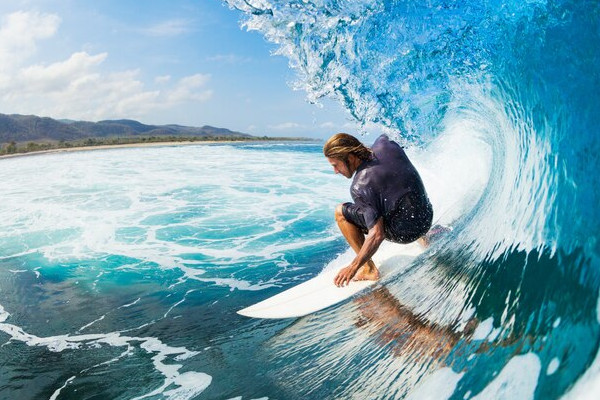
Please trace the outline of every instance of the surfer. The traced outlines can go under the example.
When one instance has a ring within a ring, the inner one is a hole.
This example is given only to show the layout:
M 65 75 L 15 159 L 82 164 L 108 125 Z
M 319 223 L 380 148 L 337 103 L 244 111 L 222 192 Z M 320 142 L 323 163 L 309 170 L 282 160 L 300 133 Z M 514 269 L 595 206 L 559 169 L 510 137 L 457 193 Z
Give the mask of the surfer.
M 407 244 L 420 239 L 426 243 L 424 236 L 431 227 L 433 210 L 419 174 L 401 147 L 385 135 L 381 135 L 369 149 L 354 136 L 344 133 L 339 133 L 332 136 L 325 144 L 323 150 L 325 156 L 335 171 L 350 179 L 354 176 L 350 191 L 353 203 L 349 202 L 338 205 L 335 210 L 335 218 L 340 230 L 357 255 L 349 265 L 339 271 L 334 280 L 337 286 L 344 286 L 352 280 L 378 280 L 379 272 L 371 258 L 377 251 L 383 240 Z

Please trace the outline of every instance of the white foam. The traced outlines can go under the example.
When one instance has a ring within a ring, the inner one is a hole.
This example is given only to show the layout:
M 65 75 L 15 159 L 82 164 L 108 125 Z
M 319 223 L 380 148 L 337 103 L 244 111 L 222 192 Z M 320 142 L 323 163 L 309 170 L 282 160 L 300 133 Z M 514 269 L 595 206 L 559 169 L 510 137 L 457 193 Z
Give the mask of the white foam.
M 62 390 L 63 389 L 76 378 L 76 376 L 72 376 L 65 382 L 63 386 L 56 390 L 52 395 L 49 400 L 56 400 L 60 394 L 60 393 Z
M 492 332 L 493 326 L 493 318 L 491 317 L 481 322 L 480 322 L 473 334 L 472 337 L 473 340 L 483 340 Z
M 458 98 L 454 99 L 455 110 L 449 114 L 448 123 L 467 123 L 467 128 L 477 132 L 488 145 L 491 158 L 488 164 L 491 169 L 489 185 L 478 206 L 477 219 L 470 222 L 464 233 L 465 244 L 476 242 L 476 246 L 471 250 L 475 255 L 495 259 L 502 256 L 509 249 L 528 252 L 543 247 L 556 245 L 555 240 L 549 236 L 561 229 L 548 229 L 548 217 L 551 213 L 545 212 L 555 200 L 557 181 L 549 176 L 551 171 L 546 162 L 552 151 L 548 139 L 536 134 L 531 120 L 522 115 L 523 111 L 517 103 L 508 104 L 495 92 L 493 86 L 473 85 L 467 91 L 457 91 L 458 96 L 467 93 L 464 99 Z M 472 169 L 476 174 L 480 164 L 472 163 Z
M 188 290 L 185 294 L 182 299 L 174 304 L 164 313 L 163 318 L 166 318 L 171 311 L 176 307 L 184 302 L 185 302 L 186 298 L 188 294 L 193 292 L 196 290 Z
M 78 329 L 78 332 L 80 332 L 91 326 L 97 322 L 104 320 L 105 316 L 106 315 L 103 315 L 98 318 L 87 324 Z
M 562 395 L 561 400 L 597 400 L 600 396 L 600 348 L 597 352 L 592 364 L 578 380 L 574 386 L 563 396 Z M 600 321 L 600 294 L 599 292 L 597 301 L 596 316 L 599 323 Z M 1 317 L 1 309 L 0 311 L 0 319 Z
M 173 380 L 172 384 L 179 386 L 178 388 L 162 392 L 168 399 L 179 400 L 179 399 L 184 400 L 193 398 L 205 390 L 211 383 L 212 377 L 204 373 L 200 373 L 191 371 L 177 375 Z
M 426 149 L 408 148 L 407 152 L 420 174 L 434 209 L 434 223 L 445 225 L 449 225 L 470 211 L 475 205 L 481 196 L 489 179 L 491 156 L 489 145 L 482 140 L 481 133 L 471 125 L 468 120 L 455 119 L 447 125 L 443 134 Z
M 137 298 L 134 302 L 123 305 L 118 308 L 127 308 L 132 306 L 138 303 L 141 299 L 142 298 Z
M 553 323 L 553 328 L 557 328 L 560 324 L 561 323 L 561 319 L 559 316 Z
M 551 375 L 555 373 L 559 367 L 560 365 L 560 360 L 556 357 L 552 359 L 547 368 L 546 374 L 549 375 Z
M 5 322 L 10 315 L 9 313 L 5 311 L 2 305 L 0 303 L 0 323 Z
M 287 252 L 339 239 L 338 232 L 323 237 L 322 232 L 306 235 L 288 235 L 285 241 L 269 239 L 290 229 L 293 224 L 324 210 L 332 210 L 336 204 L 349 198 L 349 182 L 333 174 L 321 154 L 269 151 L 269 160 L 262 151 L 248 151 L 235 146 L 198 146 L 99 151 L 92 154 L 74 153 L 38 156 L 34 164 L 18 158 L 2 160 L 3 205 L 0 209 L 3 226 L 0 238 L 11 244 L 0 255 L 2 259 L 38 253 L 51 263 L 92 260 L 112 254 L 131 258 L 165 269 L 182 269 L 185 279 L 196 279 L 239 290 L 261 290 L 273 285 L 247 281 L 233 276 L 198 277 L 206 269 L 204 264 L 188 262 L 185 255 L 200 254 L 216 265 L 246 262 L 250 257 L 276 261 Z M 165 235 L 172 231 L 179 235 L 187 230 L 190 236 L 176 242 Z M 239 235 L 231 234 L 244 225 L 253 231 Z M 181 222 L 169 216 L 188 213 Z M 213 239 L 203 238 L 203 232 L 214 232 Z M 333 210 L 325 216 L 333 221 Z M 273 174 L 273 165 L 277 165 L 278 173 Z M 27 179 L 27 187 L 19 183 Z
M 501 329 L 500 327 L 493 329 L 493 318 L 491 317 L 479 323 L 473 334 L 471 338 L 473 340 L 482 340 L 493 341 L 497 338 L 500 333 Z
M 227 400 L 241 400 L 244 398 L 241 396 L 237 396 L 239 397 L 235 397 Z M 249 399 L 252 400 L 267 400 L 270 398 L 266 397 L 260 397 L 262 398 Z
M 190 351 L 182 347 L 172 347 L 165 344 L 159 339 L 152 337 L 134 337 L 124 336 L 119 332 L 104 333 L 81 335 L 59 335 L 47 337 L 41 337 L 25 332 L 22 328 L 5 322 L 10 315 L 0 304 L 0 330 L 9 335 L 12 340 L 20 341 L 30 346 L 44 347 L 48 350 L 54 352 L 60 352 L 67 349 L 76 350 L 85 347 L 95 348 L 105 345 L 113 347 L 124 347 L 128 349 L 118 357 L 98 365 L 104 365 L 113 362 L 131 353 L 131 348 L 137 346 L 149 353 L 155 353 L 152 358 L 155 369 L 161 373 L 165 378 L 163 385 L 159 388 L 137 398 L 144 398 L 162 394 L 171 399 L 190 399 L 202 392 L 210 385 L 212 378 L 205 373 L 190 371 L 179 373 L 181 365 L 175 364 L 166 364 L 164 361 L 171 356 L 180 361 L 188 359 L 200 353 L 198 352 Z M 61 390 L 77 376 L 71 378 L 53 394 L 54 398 L 58 396 Z M 164 390 L 174 386 L 176 387 L 166 391 Z
M 537 355 L 533 353 L 529 353 L 522 355 L 513 357 L 491 383 L 472 399 L 479 400 L 483 400 L 494 399 L 499 400 L 504 399 L 508 400 L 517 399 L 533 399 L 541 368 L 541 364 Z
M 450 398 L 454 392 L 457 385 L 464 373 L 455 373 L 449 366 L 435 371 L 425 379 L 411 392 L 407 398 L 407 400 L 441 400 Z

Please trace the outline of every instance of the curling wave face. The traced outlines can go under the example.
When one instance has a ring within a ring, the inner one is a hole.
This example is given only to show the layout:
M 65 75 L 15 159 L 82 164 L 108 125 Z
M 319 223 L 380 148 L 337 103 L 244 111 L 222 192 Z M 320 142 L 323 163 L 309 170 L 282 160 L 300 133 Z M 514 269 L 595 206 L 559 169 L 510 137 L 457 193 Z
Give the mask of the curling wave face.
M 287 384 L 305 394 L 362 398 L 366 391 L 381 399 L 417 396 L 424 380 L 438 397 L 460 398 L 505 396 L 557 398 L 576 385 L 575 393 L 590 392 L 584 388 L 598 387 L 598 296 L 600 268 L 598 166 L 600 116 L 595 110 L 600 99 L 600 48 L 600 6 L 597 2 L 535 1 L 309 1 L 226 0 L 229 5 L 245 13 L 244 27 L 262 32 L 299 74 L 294 86 L 305 91 L 312 102 L 328 96 L 341 102 L 352 116 L 366 127 L 374 123 L 423 156 L 425 166 L 444 161 L 428 178 L 439 221 L 451 223 L 455 230 L 440 241 L 411 269 L 398 275 L 359 306 L 350 304 L 325 316 L 315 316 L 273 341 L 274 356 L 283 358 L 280 378 L 294 376 Z M 458 165 L 467 164 L 467 174 L 453 174 Z M 387 313 L 375 310 L 381 302 L 390 305 Z

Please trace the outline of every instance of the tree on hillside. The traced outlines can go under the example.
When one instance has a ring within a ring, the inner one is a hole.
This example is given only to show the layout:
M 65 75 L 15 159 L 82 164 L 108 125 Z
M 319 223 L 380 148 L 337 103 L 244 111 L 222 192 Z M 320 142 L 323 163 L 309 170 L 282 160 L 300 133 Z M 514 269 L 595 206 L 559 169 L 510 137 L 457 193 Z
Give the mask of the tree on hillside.
M 17 146 L 15 141 L 12 141 L 7 145 L 5 150 L 7 154 L 12 154 L 16 153 L 17 149 Z
M 27 152 L 29 152 L 36 151 L 40 149 L 40 146 L 37 144 L 33 142 L 28 142 L 27 147 Z

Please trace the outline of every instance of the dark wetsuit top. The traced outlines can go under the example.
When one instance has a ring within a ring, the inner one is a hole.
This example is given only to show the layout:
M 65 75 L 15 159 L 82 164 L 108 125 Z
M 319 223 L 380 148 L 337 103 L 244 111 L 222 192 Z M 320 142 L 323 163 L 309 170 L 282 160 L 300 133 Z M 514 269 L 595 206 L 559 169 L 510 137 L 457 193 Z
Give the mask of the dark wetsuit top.
M 383 217 L 384 228 L 386 239 L 401 243 L 409 243 L 424 235 L 431 226 L 433 211 L 420 176 L 401 147 L 385 135 L 381 135 L 375 142 L 372 147 L 374 157 L 370 160 L 362 162 L 356 171 L 350 191 L 354 203 L 344 203 L 343 212 L 345 218 L 362 229 L 365 233 L 373 227 L 379 218 Z

